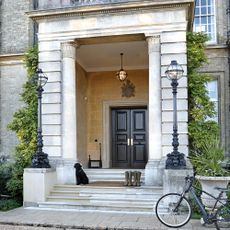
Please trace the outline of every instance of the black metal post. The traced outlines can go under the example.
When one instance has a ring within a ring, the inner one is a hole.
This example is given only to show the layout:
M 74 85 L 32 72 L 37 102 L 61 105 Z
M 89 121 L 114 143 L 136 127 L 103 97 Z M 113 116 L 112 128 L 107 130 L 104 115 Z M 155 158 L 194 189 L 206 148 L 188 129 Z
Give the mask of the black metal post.
M 37 89 L 38 97 L 38 120 L 37 139 L 37 149 L 36 153 L 33 157 L 32 162 L 32 168 L 51 168 L 48 158 L 48 154 L 44 153 L 42 149 L 43 148 L 43 144 L 42 127 L 42 92 L 44 91 L 41 85 L 39 85 Z
M 166 169 L 185 169 L 186 167 L 186 162 L 184 158 L 184 154 L 179 152 L 178 151 L 179 142 L 178 135 L 179 135 L 178 132 L 177 113 L 177 92 L 178 80 L 176 79 L 172 79 L 171 86 L 172 86 L 173 100 L 173 135 L 172 133 L 173 139 L 172 145 L 173 147 L 173 152 L 167 154 L 166 167 Z

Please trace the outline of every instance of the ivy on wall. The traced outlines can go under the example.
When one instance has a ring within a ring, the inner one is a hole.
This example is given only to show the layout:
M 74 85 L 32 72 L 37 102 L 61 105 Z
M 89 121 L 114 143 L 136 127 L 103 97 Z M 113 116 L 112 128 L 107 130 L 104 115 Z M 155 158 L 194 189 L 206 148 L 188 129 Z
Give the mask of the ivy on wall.
M 31 160 L 36 150 L 37 134 L 37 96 L 36 87 L 35 83 L 31 80 L 35 73 L 38 65 L 38 50 L 37 46 L 36 46 L 29 49 L 25 54 L 24 63 L 26 67 L 28 80 L 23 86 L 23 91 L 21 95 L 21 99 L 25 106 L 14 114 L 12 122 L 8 126 L 9 129 L 15 132 L 19 140 L 19 144 L 16 146 L 15 155 L 14 157 L 15 161 L 13 167 L 12 176 L 7 185 L 8 190 L 10 191 L 12 195 L 22 201 L 23 181 L 23 174 L 24 168 L 31 166 Z
M 199 68 L 203 66 L 207 61 L 207 57 L 205 53 L 205 44 L 208 40 L 208 36 L 202 33 L 191 33 L 191 32 L 187 34 L 187 40 L 188 76 L 188 93 L 189 115 L 189 122 L 188 126 L 189 138 L 189 143 L 190 151 L 198 151 L 208 140 L 210 141 L 215 139 L 219 134 L 219 126 L 216 122 L 211 119 L 216 115 L 214 103 L 210 101 L 207 88 L 206 86 L 209 81 L 212 80 L 211 76 L 199 72 Z

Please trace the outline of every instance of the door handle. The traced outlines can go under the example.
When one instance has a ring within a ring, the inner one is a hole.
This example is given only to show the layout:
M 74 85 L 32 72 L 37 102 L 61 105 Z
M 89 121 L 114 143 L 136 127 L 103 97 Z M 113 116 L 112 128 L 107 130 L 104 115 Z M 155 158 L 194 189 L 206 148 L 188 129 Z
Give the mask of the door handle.
M 130 138 L 128 138 L 127 140 L 127 144 L 129 147 L 130 143 Z
M 133 146 L 133 138 L 131 138 L 131 146 Z

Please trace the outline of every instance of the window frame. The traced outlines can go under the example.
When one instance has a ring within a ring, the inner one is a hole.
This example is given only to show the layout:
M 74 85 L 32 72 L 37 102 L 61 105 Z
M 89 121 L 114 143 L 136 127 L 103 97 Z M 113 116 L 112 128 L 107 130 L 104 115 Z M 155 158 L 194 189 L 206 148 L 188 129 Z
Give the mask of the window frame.
M 212 8 L 211 6 L 212 12 L 211 14 L 205 13 L 207 14 L 203 15 L 206 19 L 209 17 L 207 16 L 211 16 L 211 18 L 213 17 L 213 33 L 211 33 L 212 32 L 211 30 L 210 32 L 211 35 L 213 38 L 212 40 L 208 40 L 207 43 L 208 44 L 216 44 L 217 42 L 217 27 L 216 22 L 217 24 L 216 13 L 216 0 L 210 0 L 213 1 Z M 194 27 L 193 31 L 196 32 L 200 32 L 198 31 L 195 31 L 195 21 L 197 17 L 199 20 L 199 26 L 203 25 L 200 23 L 202 15 L 200 11 L 198 16 L 196 16 L 196 6 L 195 4 L 194 15 Z M 206 32 L 209 32 L 209 31 L 199 31 L 201 32 L 203 32 L 208 35 L 209 33 Z M 208 5 L 206 3 L 205 7 L 207 8 Z M 208 26 L 207 20 L 206 23 L 205 25 Z M 196 0 L 196 2 L 198 1 L 202 1 L 200 0 Z

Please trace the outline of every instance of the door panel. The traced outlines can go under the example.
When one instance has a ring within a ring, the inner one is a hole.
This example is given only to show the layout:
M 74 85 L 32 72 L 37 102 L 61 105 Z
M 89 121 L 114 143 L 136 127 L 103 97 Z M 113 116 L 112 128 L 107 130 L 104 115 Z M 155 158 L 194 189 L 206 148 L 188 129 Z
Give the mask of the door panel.
M 121 168 L 144 168 L 147 161 L 147 150 L 146 145 L 147 147 L 146 134 L 147 136 L 146 127 L 146 109 L 113 109 L 112 112 L 112 167 Z
M 144 168 L 147 161 L 147 150 L 146 145 L 147 147 L 146 136 L 146 109 L 132 109 L 131 112 L 131 136 L 132 140 L 131 151 L 131 155 L 132 159 L 131 166 L 133 168 Z
M 130 129 L 128 120 L 129 114 L 129 110 L 112 110 L 112 167 L 117 167 L 124 168 L 129 167 L 130 161 L 128 143 L 129 145 L 129 138 L 128 140 L 129 133 L 129 129 Z

